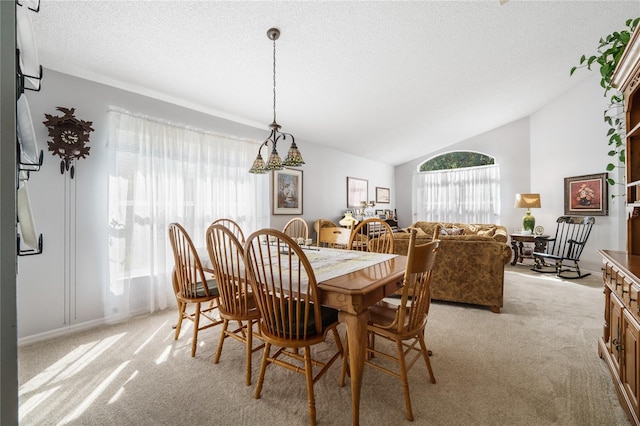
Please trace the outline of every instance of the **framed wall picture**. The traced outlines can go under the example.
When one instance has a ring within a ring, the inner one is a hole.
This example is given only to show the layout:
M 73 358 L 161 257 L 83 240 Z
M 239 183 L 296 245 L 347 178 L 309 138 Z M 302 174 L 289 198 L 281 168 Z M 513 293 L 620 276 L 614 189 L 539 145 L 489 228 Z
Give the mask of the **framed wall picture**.
M 347 177 L 347 208 L 362 208 L 362 202 L 368 202 L 368 181 L 364 179 L 355 178 L 351 177 Z
M 390 203 L 390 188 L 376 187 L 376 203 L 386 203 L 386 204 Z
M 303 212 L 303 173 L 300 169 L 285 169 L 273 171 L 272 177 L 273 195 L 273 215 L 301 215 Z
M 595 174 L 564 178 L 564 205 L 565 215 L 598 215 L 603 216 L 608 215 L 608 192 L 607 173 Z

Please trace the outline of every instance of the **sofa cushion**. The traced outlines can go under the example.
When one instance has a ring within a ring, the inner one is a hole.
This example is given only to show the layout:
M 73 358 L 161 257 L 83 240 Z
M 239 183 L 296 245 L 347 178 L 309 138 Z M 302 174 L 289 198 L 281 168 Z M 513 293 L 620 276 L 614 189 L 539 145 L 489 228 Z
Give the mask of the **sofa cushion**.
M 441 227 L 440 230 L 440 235 L 464 235 L 465 233 L 465 229 L 463 228 L 453 227 L 449 228 L 445 227 Z
M 492 229 L 479 230 L 477 233 L 477 235 L 482 236 L 493 237 L 493 236 L 495 233 L 495 228 L 490 228 Z

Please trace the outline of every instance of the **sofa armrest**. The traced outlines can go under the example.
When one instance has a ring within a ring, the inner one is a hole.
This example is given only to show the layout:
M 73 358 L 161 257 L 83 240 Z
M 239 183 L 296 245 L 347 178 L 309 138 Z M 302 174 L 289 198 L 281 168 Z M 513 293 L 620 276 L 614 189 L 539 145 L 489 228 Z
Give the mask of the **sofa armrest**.
M 507 243 L 508 239 L 508 234 L 507 229 L 506 227 L 501 225 L 497 225 L 493 238 L 495 241 L 503 243 Z

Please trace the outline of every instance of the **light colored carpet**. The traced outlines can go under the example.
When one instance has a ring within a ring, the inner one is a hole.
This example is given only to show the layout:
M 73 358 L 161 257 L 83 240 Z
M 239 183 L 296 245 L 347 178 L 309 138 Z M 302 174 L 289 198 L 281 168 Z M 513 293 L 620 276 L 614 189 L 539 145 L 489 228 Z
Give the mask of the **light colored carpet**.
M 427 327 L 427 345 L 434 352 L 431 361 L 438 383 L 430 384 L 424 363 L 417 363 L 411 371 L 410 386 L 416 424 L 447 425 L 628 425 L 627 419 L 619 403 L 606 364 L 597 356 L 597 338 L 602 332 L 604 306 L 601 279 L 598 275 L 574 281 L 563 281 L 548 275 L 537 274 L 522 266 L 507 266 L 504 307 L 501 314 L 494 314 L 487 308 L 434 302 Z M 225 425 L 302 425 L 309 424 L 304 376 L 272 366 L 268 368 L 261 400 L 253 399 L 254 386 L 244 386 L 244 347 L 238 342 L 227 339 L 220 364 L 212 364 L 220 328 L 205 330 L 200 335 L 201 344 L 195 358 L 190 357 L 190 327 L 184 330 L 179 340 L 174 342 L 172 328 L 178 313 L 171 309 L 156 314 L 134 318 L 127 322 L 19 348 L 20 420 L 21 425 L 167 425 L 190 424 Z M 368 368 L 364 374 L 361 410 L 361 425 L 407 424 L 400 381 Z M 318 424 L 348 426 L 351 422 L 350 388 L 337 386 L 340 364 L 336 364 L 315 386 Z M 259 353 L 253 356 L 253 383 L 257 380 Z

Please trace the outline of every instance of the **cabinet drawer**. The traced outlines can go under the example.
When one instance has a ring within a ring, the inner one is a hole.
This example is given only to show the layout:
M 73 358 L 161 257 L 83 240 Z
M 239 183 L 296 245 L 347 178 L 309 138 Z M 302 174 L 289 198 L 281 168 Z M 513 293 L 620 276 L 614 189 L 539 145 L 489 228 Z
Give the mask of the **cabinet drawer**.
M 604 284 L 608 286 L 612 291 L 617 293 L 620 296 L 622 296 L 622 285 L 625 277 L 621 273 L 618 267 L 610 263 L 605 263 L 603 270 L 603 278 Z
M 622 301 L 626 308 L 633 317 L 640 323 L 640 306 L 638 303 L 638 294 L 640 290 L 637 285 L 625 280 L 625 285 L 628 285 L 628 292 L 624 293 Z
M 602 273 L 603 271 L 603 281 L 605 285 L 611 288 L 612 287 L 611 282 L 613 271 L 614 266 L 612 264 L 605 261 L 603 264 Z

